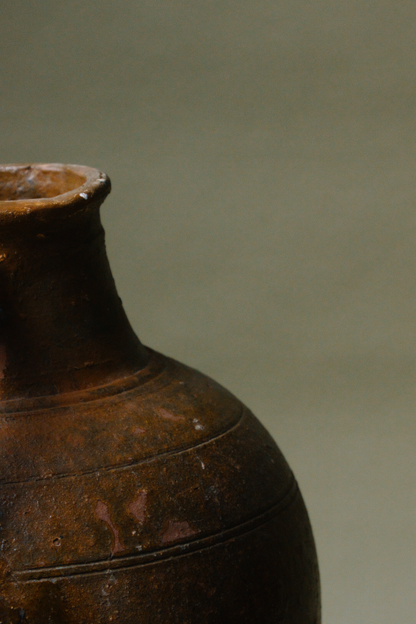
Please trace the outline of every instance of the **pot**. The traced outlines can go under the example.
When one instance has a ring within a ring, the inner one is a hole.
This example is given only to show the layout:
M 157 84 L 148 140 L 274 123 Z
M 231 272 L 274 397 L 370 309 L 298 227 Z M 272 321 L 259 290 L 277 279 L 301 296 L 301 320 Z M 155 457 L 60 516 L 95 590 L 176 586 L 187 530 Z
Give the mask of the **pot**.
M 319 578 L 314 542 L 305 506 L 291 470 L 268 432 L 240 401 L 210 378 L 142 345 L 129 324 L 117 293 L 106 254 L 99 209 L 110 189 L 109 177 L 95 169 L 68 164 L 0 166 L 0 623 L 57 624 L 284 624 L 320 624 Z

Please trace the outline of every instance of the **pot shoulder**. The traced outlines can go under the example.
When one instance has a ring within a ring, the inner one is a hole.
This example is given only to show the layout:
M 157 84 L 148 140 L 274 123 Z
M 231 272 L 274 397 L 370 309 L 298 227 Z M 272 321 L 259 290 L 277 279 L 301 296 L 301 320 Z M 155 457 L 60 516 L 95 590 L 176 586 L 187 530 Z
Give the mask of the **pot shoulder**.
M 57 575 L 99 571 L 109 566 L 130 565 L 132 560 L 158 557 L 228 539 L 251 530 L 286 508 L 298 495 L 292 472 L 271 437 L 253 415 L 234 396 L 208 377 L 167 357 L 153 352 L 148 367 L 136 375 L 111 385 L 86 392 L 3 405 L 0 424 L 0 436 L 2 445 L 0 494 L 3 561 L 22 580 L 52 578 Z

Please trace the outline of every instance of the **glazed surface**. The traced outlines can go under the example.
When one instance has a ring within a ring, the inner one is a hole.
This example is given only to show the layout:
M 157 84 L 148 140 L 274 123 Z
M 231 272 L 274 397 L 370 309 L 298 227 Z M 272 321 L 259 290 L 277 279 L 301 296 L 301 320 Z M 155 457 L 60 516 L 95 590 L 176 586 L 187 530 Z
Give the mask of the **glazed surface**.
M 319 579 L 313 537 L 307 513 L 292 472 L 269 434 L 244 405 L 213 380 L 188 367 L 144 347 L 134 333 L 122 308 L 108 262 L 98 208 L 111 187 L 107 176 L 96 170 L 72 165 L 13 165 L 0 168 L 0 397 L 0 624 L 253 624 L 320 624 Z
M 7 452 L 2 455 L 0 497 L 3 514 L 3 556 L 14 571 L 37 570 L 40 578 L 42 568 L 100 562 L 113 558 L 141 555 L 146 552 L 220 533 L 268 512 L 284 498 L 293 494 L 294 484 L 291 472 L 269 436 L 244 406 L 212 380 L 172 360 L 153 352 L 149 368 L 154 368 L 154 377 L 147 378 L 146 370 L 136 376 L 137 386 L 124 392 L 76 404 L 3 416 L 0 428 L 0 441 Z
M 239 401 L 211 379 L 171 359 L 151 351 L 149 365 L 138 374 L 103 387 L 63 397 L 64 405 L 45 407 L 46 398 L 20 403 L 21 412 L 3 414 L 0 427 L 2 444 L 9 442 L 7 461 L 1 467 L 0 503 L 2 511 L 2 584 L 8 590 L 4 617 L 13 622 L 18 609 L 23 609 L 28 622 L 43 623 L 38 613 L 51 611 L 52 623 L 90 623 L 93 613 L 96 622 L 173 622 L 272 624 L 280 622 L 315 624 L 319 605 L 316 559 L 311 530 L 297 485 L 290 470 L 269 434 Z M 26 445 L 22 427 L 32 431 Z M 11 448 L 10 441 L 19 439 L 22 443 Z M 45 448 L 50 450 L 45 463 Z M 303 596 L 292 604 L 294 596 Z M 140 613 L 140 621 L 131 614 Z

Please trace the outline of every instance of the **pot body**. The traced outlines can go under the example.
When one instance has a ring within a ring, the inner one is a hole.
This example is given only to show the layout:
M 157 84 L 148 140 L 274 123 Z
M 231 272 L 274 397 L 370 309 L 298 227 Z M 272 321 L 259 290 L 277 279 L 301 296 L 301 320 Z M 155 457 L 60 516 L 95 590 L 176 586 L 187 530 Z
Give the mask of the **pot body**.
M 63 310 L 70 305 L 71 276 L 63 277 L 67 295 L 62 306 L 62 292 L 53 306 L 33 298 L 34 287 L 29 288 L 24 267 L 9 248 L 4 253 L 15 267 L 16 279 L 4 274 L 3 399 L 0 405 L 1 466 L 0 495 L 1 526 L 0 593 L 0 622 L 44 624 L 197 624 L 320 624 L 319 578 L 313 536 L 304 504 L 292 472 L 270 436 L 247 408 L 211 378 L 141 346 L 115 302 L 113 287 L 101 246 L 93 253 L 97 238 L 97 207 L 108 190 L 106 181 L 95 184 L 87 208 L 79 205 L 79 180 L 66 193 L 53 194 L 47 212 L 43 198 L 19 198 L 36 214 L 24 237 L 34 255 L 43 253 L 38 269 L 38 289 L 45 292 L 49 277 L 39 268 L 51 251 L 65 260 L 72 252 L 73 268 L 68 272 L 84 270 L 81 295 L 72 295 L 71 324 Z M 46 370 L 38 375 L 28 365 L 32 351 L 46 340 L 45 328 L 39 337 L 25 330 L 25 308 L 33 309 L 34 324 L 54 319 L 53 334 L 67 328 L 77 351 L 68 356 L 71 341 L 62 338 L 62 348 L 45 346 L 38 365 Z M 73 255 L 74 232 L 80 230 L 93 232 Z M 63 215 L 74 214 L 75 230 L 55 220 L 62 205 Z M 10 336 L 24 335 L 14 357 Z M 12 284 L 23 284 L 24 296 L 14 298 Z M 21 215 L 3 217 L 18 228 Z M 59 356 L 71 365 L 57 369 Z M 85 363 L 84 345 L 94 353 Z M 86 196 L 93 184 L 86 174 Z M 91 213 L 95 226 L 84 226 Z M 51 246 L 41 247 L 50 238 Z M 102 300 L 109 303 L 103 312 Z

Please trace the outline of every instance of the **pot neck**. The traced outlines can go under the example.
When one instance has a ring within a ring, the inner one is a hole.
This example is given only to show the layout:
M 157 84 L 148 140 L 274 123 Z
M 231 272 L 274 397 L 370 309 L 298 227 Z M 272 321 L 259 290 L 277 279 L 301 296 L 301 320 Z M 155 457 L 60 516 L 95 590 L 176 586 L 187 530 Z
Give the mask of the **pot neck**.
M 109 179 L 98 171 L 80 167 L 73 167 L 69 170 L 81 175 L 74 189 L 63 187 L 66 192 L 55 195 L 57 188 L 48 191 L 52 196 L 44 198 L 38 196 L 43 187 L 28 197 L 0 201 L 0 400 L 48 395 L 69 392 L 105 384 L 138 371 L 146 365 L 147 353 L 130 326 L 117 293 L 105 250 L 104 232 L 99 215 L 100 205 L 110 189 Z M 36 167 L 47 177 L 47 165 L 29 167 L 31 175 Z M 0 166 L 0 189 L 2 179 Z

